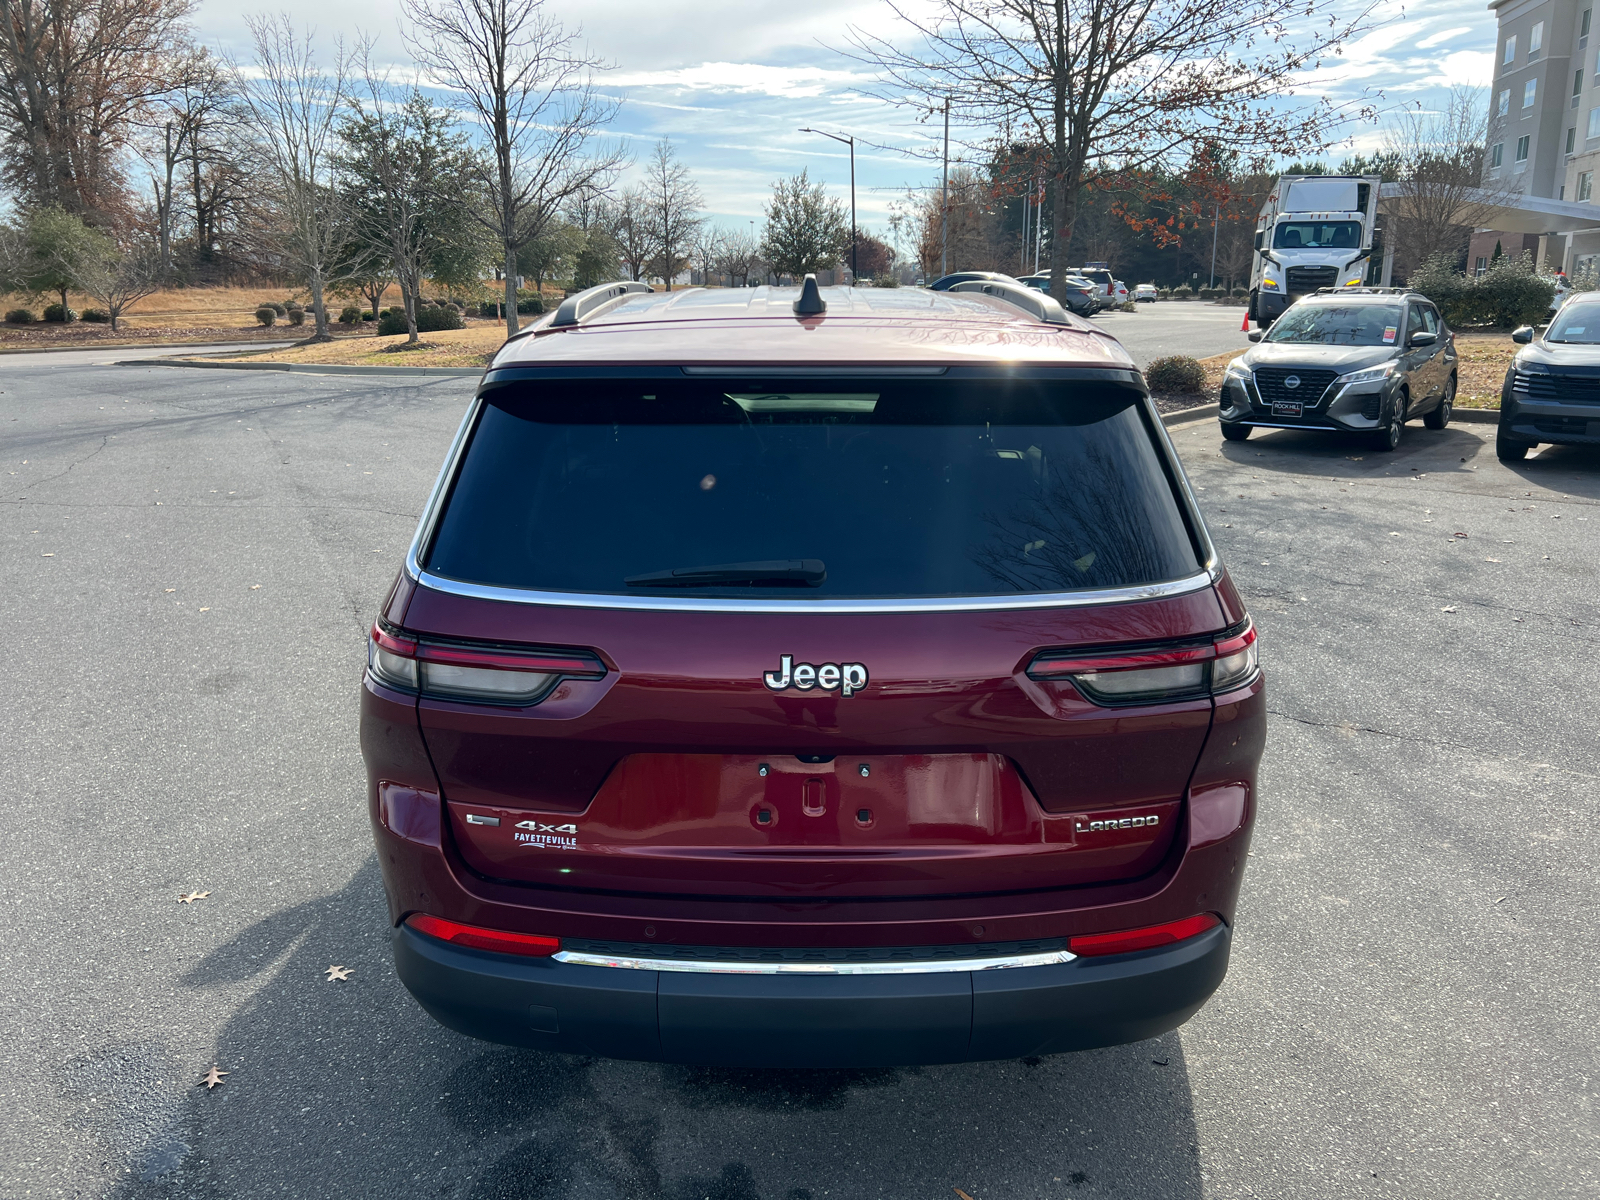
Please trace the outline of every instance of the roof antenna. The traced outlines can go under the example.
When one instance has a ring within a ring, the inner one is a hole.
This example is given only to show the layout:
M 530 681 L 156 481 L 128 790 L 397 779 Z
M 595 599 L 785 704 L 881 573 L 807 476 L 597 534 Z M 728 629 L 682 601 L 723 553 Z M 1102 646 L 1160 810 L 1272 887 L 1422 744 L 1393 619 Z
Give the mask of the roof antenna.
M 821 297 L 815 274 L 807 274 L 804 278 L 799 298 L 793 303 L 793 310 L 797 316 L 812 316 L 825 313 L 827 308 L 825 300 Z

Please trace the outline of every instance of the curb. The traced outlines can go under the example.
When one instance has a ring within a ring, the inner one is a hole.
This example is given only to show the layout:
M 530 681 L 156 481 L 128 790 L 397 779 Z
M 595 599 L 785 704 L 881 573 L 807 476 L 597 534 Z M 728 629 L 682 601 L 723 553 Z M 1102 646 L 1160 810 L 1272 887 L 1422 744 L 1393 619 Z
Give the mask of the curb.
M 1216 403 L 1211 403 L 1160 415 L 1163 425 L 1168 427 L 1193 421 L 1215 416 L 1219 413 L 1220 405 Z
M 1163 424 L 1169 427 L 1215 416 L 1219 414 L 1219 404 L 1213 403 L 1161 415 Z M 1499 419 L 1499 409 L 1469 409 L 1457 408 L 1452 412 L 1451 423 L 1497 424 Z
M 152 358 L 120 361 L 113 365 L 129 367 L 157 366 L 202 369 L 287 372 L 323 375 L 344 375 L 413 378 L 461 378 L 482 376 L 485 367 L 399 367 L 326 364 L 296 364 L 272 362 L 248 362 L 203 361 L 169 358 Z
M 206 347 L 216 345 L 237 345 L 242 339 L 234 338 L 207 342 L 127 343 L 105 346 L 93 343 L 36 347 L 20 346 L 0 346 L 0 355 L 65 353 L 102 350 L 176 349 L 204 351 Z M 292 340 L 280 343 L 269 343 L 249 349 L 220 352 L 225 354 L 259 353 L 293 345 Z

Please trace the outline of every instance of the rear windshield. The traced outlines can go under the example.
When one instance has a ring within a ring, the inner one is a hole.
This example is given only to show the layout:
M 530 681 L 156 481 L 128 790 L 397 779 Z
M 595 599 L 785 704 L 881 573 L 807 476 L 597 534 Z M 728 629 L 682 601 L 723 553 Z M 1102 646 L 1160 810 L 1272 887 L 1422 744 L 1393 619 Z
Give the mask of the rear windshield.
M 1275 322 L 1263 340 L 1272 343 L 1309 344 L 1351 346 L 1397 346 L 1401 320 L 1400 306 L 1392 304 L 1335 303 L 1301 303 L 1293 306 Z
M 1196 549 L 1137 392 L 1111 384 L 870 380 L 784 385 L 645 380 L 519 383 L 488 393 L 428 554 L 427 569 L 458 580 L 537 590 L 649 595 L 676 577 L 671 594 L 807 599 L 1025 594 L 1153 583 L 1189 576 L 1200 569 Z

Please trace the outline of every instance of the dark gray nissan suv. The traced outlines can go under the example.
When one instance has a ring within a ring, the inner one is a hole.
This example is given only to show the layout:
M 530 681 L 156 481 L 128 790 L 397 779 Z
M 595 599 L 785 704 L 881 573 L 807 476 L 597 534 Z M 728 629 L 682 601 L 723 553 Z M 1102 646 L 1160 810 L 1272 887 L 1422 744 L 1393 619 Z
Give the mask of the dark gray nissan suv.
M 1457 355 L 1452 335 L 1437 308 L 1421 294 L 1396 288 L 1326 288 L 1293 304 L 1266 332 L 1252 331 L 1249 338 L 1260 343 L 1229 364 L 1221 387 L 1219 419 L 1225 439 L 1244 441 L 1254 428 L 1290 428 L 1366 434 L 1379 450 L 1394 450 L 1407 420 L 1421 415 L 1429 429 L 1442 429 L 1449 423 L 1457 386 Z

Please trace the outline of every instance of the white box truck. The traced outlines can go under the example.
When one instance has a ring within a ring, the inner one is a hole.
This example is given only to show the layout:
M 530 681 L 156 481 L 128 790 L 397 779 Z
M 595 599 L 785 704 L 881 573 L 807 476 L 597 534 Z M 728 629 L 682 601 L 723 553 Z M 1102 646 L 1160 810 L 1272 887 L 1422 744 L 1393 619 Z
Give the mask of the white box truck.
M 1381 176 L 1280 176 L 1259 213 L 1252 266 L 1249 315 L 1261 328 L 1269 325 L 1297 298 L 1326 287 L 1356 286 L 1365 282 L 1374 253 Z

